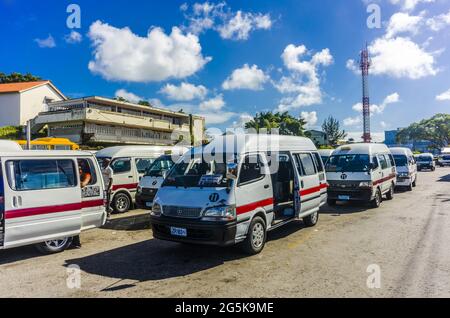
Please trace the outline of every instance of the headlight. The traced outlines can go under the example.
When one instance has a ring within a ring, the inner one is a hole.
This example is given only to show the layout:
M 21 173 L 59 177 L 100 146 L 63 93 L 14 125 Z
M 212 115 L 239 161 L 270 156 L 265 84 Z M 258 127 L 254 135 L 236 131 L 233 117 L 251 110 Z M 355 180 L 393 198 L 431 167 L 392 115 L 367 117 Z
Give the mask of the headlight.
M 371 188 L 373 186 L 372 182 L 361 182 L 359 185 L 359 187 L 364 188 Z
M 406 172 L 403 172 L 398 174 L 400 176 L 398 177 L 406 178 L 410 177 L 410 174 Z
M 152 207 L 151 214 L 153 216 L 161 216 L 162 212 L 162 209 L 160 204 L 156 203 L 155 204 L 154 203 Z
M 204 213 L 203 218 L 208 219 L 212 219 L 216 220 L 218 219 L 231 221 L 235 219 L 236 219 L 236 210 L 234 206 L 217 206 L 219 207 L 214 207 L 207 209 Z

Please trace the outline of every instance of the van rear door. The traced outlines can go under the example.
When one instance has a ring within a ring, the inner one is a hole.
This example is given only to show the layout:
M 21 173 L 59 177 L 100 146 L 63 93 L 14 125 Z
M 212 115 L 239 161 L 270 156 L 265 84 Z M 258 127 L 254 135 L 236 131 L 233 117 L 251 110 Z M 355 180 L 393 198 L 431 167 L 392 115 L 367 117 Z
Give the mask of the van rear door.
M 306 153 L 302 153 L 294 154 L 298 175 L 299 173 L 300 188 L 298 192 L 300 196 L 300 210 L 299 208 L 297 217 L 308 213 L 315 209 L 319 208 L 321 201 L 321 189 L 319 177 L 313 156 L 311 153 Z
M 3 158 L 6 176 L 5 185 L 5 247 L 8 248 L 79 235 L 81 228 L 81 190 L 76 169 L 77 165 L 74 159 L 62 158 Z

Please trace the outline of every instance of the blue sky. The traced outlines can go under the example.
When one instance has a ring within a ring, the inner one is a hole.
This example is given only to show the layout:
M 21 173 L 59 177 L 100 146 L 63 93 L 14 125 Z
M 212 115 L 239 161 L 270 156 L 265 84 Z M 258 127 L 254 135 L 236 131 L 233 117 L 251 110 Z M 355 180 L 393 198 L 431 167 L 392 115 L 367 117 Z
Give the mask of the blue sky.
M 227 128 L 240 125 L 257 112 L 271 110 L 287 110 L 296 116 L 308 118 L 311 127 L 319 127 L 325 118 L 333 114 L 353 137 L 358 137 L 362 130 L 358 103 L 361 99 L 361 80 L 354 68 L 360 50 L 367 41 L 372 55 L 373 66 L 370 81 L 371 101 L 373 105 L 372 130 L 379 137 L 384 130 L 406 126 L 413 122 L 450 109 L 450 10 L 449 0 L 334 0 L 312 1 L 306 0 L 186 1 L 103 1 L 49 1 L 0 0 L 0 34 L 3 44 L 0 53 L 0 72 L 29 72 L 51 80 L 67 95 L 73 97 L 96 95 L 111 97 L 120 95 L 130 99 L 148 99 L 156 106 L 164 106 L 175 110 L 182 109 L 206 116 L 209 127 Z M 67 8 L 72 2 L 81 8 L 81 28 L 69 29 Z M 367 19 L 374 11 L 366 12 L 370 4 L 376 4 L 380 11 L 381 28 L 368 28 Z

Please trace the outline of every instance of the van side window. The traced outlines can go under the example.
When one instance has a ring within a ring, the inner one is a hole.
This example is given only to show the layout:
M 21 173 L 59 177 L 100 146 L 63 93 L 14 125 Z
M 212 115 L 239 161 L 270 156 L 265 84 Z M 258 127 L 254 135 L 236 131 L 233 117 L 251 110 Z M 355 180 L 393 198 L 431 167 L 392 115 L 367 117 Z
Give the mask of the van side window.
M 375 155 L 372 159 L 372 165 L 373 165 L 372 169 L 375 170 L 379 168 L 379 164 L 378 160 L 376 156 Z
M 19 160 L 15 161 L 9 161 L 6 163 L 9 174 L 8 179 L 11 189 L 17 191 L 54 189 L 74 187 L 78 184 L 76 177 L 75 166 L 74 161 L 70 160 Z
M 317 173 L 315 165 L 312 157 L 311 154 L 310 154 L 302 153 L 304 154 L 299 154 L 297 155 L 299 160 L 301 163 L 303 169 L 304 175 L 305 176 L 315 175 Z
M 90 180 L 88 184 L 89 185 L 93 185 L 97 183 L 97 176 L 96 171 L 93 164 L 92 160 L 88 159 L 78 159 L 78 164 L 83 174 L 87 174 L 90 176 Z
M 137 171 L 141 174 L 145 173 L 150 166 L 151 166 L 154 161 L 154 160 L 147 158 L 138 158 L 135 160 Z
M 314 157 L 317 168 L 318 168 L 318 172 L 324 172 L 324 167 L 320 156 L 319 153 L 313 153 L 313 157 Z
M 381 169 L 387 169 L 388 167 L 388 163 L 384 155 L 378 155 L 378 158 L 380 162 Z
M 241 168 L 240 176 L 239 181 L 239 185 L 243 185 L 257 181 L 265 177 L 263 173 L 262 174 L 262 170 L 261 157 L 258 155 L 249 155 L 251 156 L 246 156 Z
M 394 158 L 390 153 L 389 155 L 385 155 L 385 156 L 387 159 L 388 163 L 388 167 L 390 168 L 395 166 L 395 162 Z
M 120 159 L 117 159 L 112 162 L 111 167 L 114 173 L 116 174 L 127 173 L 131 171 L 131 159 L 129 158 L 124 158 Z

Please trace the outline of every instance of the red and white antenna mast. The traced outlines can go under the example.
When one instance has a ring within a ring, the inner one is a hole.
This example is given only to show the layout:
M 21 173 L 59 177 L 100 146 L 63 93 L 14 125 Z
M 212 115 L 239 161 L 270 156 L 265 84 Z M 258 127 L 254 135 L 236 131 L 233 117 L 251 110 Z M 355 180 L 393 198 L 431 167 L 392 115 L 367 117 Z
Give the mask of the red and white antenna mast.
M 370 109 L 369 86 L 369 70 L 371 66 L 371 61 L 368 49 L 366 43 L 366 47 L 361 51 L 360 60 L 360 68 L 362 73 L 363 95 L 363 118 L 364 132 L 363 137 L 364 143 L 371 143 L 372 139 L 371 135 L 370 118 L 371 114 Z

